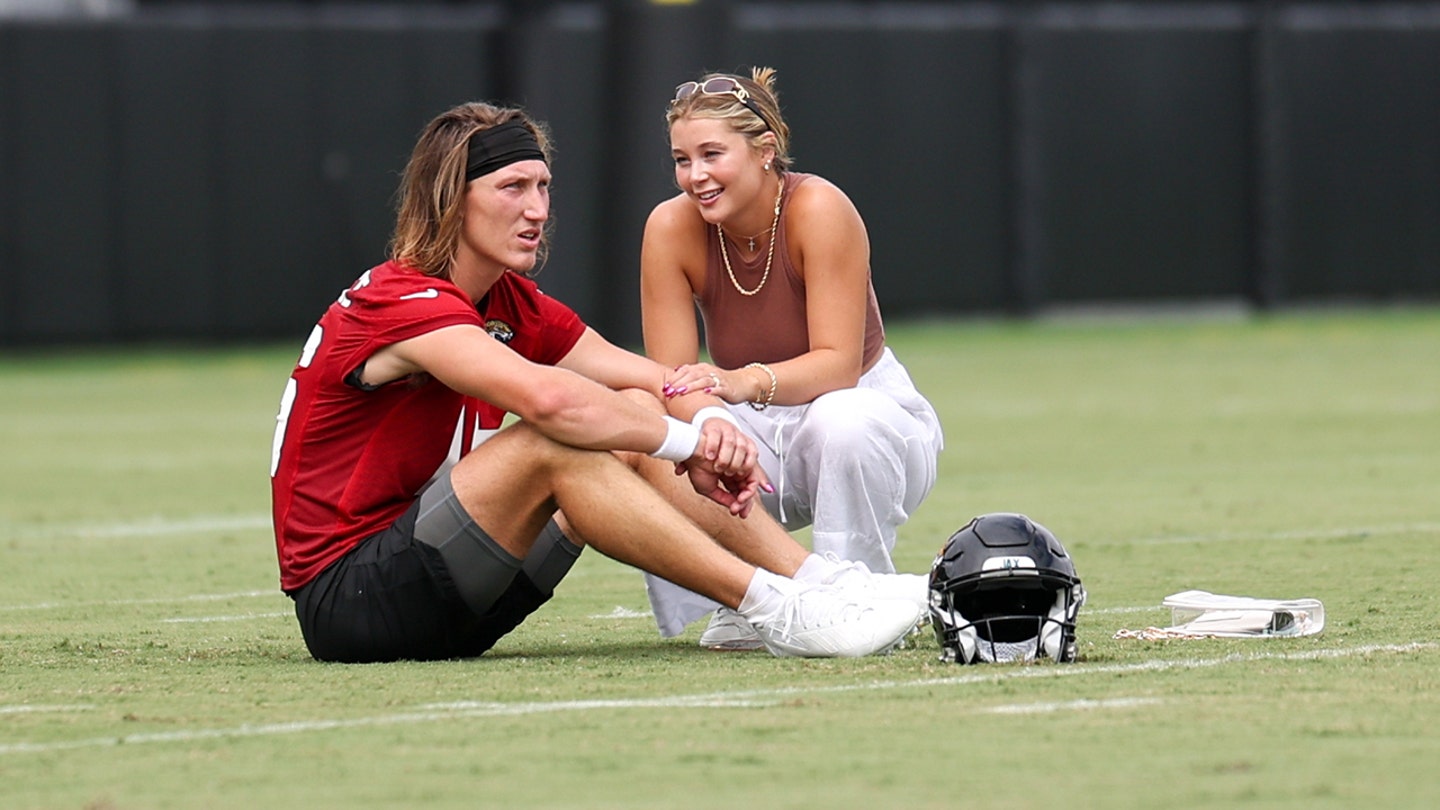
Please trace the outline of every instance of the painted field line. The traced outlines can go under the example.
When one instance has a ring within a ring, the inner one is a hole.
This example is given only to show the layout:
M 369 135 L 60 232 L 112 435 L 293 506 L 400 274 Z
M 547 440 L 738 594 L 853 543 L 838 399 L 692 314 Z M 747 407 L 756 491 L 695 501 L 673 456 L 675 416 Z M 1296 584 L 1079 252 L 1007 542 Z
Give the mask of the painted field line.
M 15 714 L 61 712 L 74 712 L 92 710 L 96 706 L 83 704 L 58 705 L 17 704 L 19 705 L 0 705 L 0 715 Z
M 776 701 L 727 700 L 683 696 L 643 700 L 604 700 L 506 704 L 492 703 L 474 704 L 466 708 L 408 712 L 374 717 L 237 726 L 231 728 L 133 734 L 129 735 L 47 743 L 0 743 L 0 755 L 51 752 L 86 748 L 127 746 L 150 743 L 193 742 L 205 740 L 271 736 L 320 731 L 427 723 L 481 717 L 514 716 L 548 712 L 582 711 L 597 709 L 660 708 L 737 708 L 774 706 Z
M 647 619 L 652 616 L 651 612 L 632 609 L 621 606 L 616 606 L 609 614 L 594 614 L 589 616 L 590 619 Z
M 949 677 L 830 686 L 811 686 L 719 692 L 647 699 L 630 699 L 507 703 L 467 701 L 422 705 L 416 711 L 357 718 L 242 725 L 226 728 L 185 730 L 100 737 L 67 741 L 0 743 L 0 756 L 156 743 L 184 743 L 208 740 L 259 737 L 367 727 L 408 725 L 490 717 L 503 717 L 610 709 L 691 708 L 748 708 L 774 706 L 796 695 L 837 694 L 996 682 L 1016 678 L 1045 678 L 1202 668 L 1257 661 L 1298 661 L 1348 657 L 1378 653 L 1404 653 L 1435 648 L 1436 642 L 1414 642 L 1406 644 L 1376 645 L 1285 653 L 1237 654 L 1208 659 L 1155 660 L 1131 664 L 1050 666 L 1017 668 L 994 668 L 982 673 Z
M 109 524 L 96 524 L 11 526 L 8 530 L 24 538 L 115 538 L 223 531 L 271 529 L 272 517 L 266 514 L 223 516 L 198 516 L 176 519 L 160 518 Z M 1409 523 L 1343 527 L 1327 529 L 1303 529 L 1269 532 L 1245 532 L 1187 535 L 1164 535 L 1134 538 L 1118 538 L 1116 542 L 1126 542 L 1145 545 L 1158 544 L 1282 540 L 1335 539 L 1356 536 L 1440 532 L 1440 522 L 1414 522 Z
M 198 516 L 178 519 L 160 518 L 105 524 L 88 524 L 16 526 L 12 529 L 22 538 L 117 538 L 154 536 L 175 534 L 268 529 L 272 528 L 272 517 L 262 514 L 231 516 Z
M 1206 668 L 1231 664 L 1270 660 L 1297 661 L 1349 657 L 1374 653 L 1407 653 L 1439 647 L 1438 642 L 1410 642 L 1405 644 L 1373 645 L 1350 648 L 1334 648 L 1286 653 L 1267 652 L 1229 655 L 1218 658 L 1196 659 L 1154 660 L 1129 664 L 1048 666 L 981 668 L 971 674 L 947 677 L 901 681 L 875 681 L 859 684 L 828 686 L 803 686 L 757 690 L 729 691 L 689 696 L 694 699 L 767 699 L 780 700 L 802 695 L 878 691 L 906 688 L 964 685 L 1014 679 L 1073 677 L 1097 674 L 1116 674 Z M 464 702 L 450 705 L 465 706 Z
M 1156 705 L 1164 702 L 1158 698 L 1113 698 L 1098 700 L 1080 700 L 1023 704 L 1013 704 L 990 707 L 979 710 L 982 714 L 1031 714 L 1052 713 L 1062 711 L 1085 711 L 1099 709 L 1120 709 Z
M 219 616 L 191 617 L 178 617 L 162 619 L 162 623 L 203 623 L 245 621 L 255 619 L 283 617 L 294 617 L 296 613 L 292 611 L 284 611 L 280 612 L 255 613 Z
M 0 605 L 0 612 L 68 608 L 133 606 L 215 601 L 219 601 L 242 598 L 275 597 L 284 595 L 277 589 L 210 594 L 200 594 L 139 599 L 107 600 L 100 600 L 84 602 L 56 602 L 36 603 L 25 605 Z
M 1080 612 L 1084 615 L 1125 614 L 1147 612 L 1157 612 L 1168 609 L 1161 605 L 1155 605 L 1153 606 L 1125 606 L 1105 608 L 1097 608 L 1093 609 L 1082 607 Z
M 1120 542 L 1127 542 L 1139 545 L 1154 545 L 1219 542 L 1258 541 L 1321 540 L 1373 535 L 1384 536 L 1413 533 L 1440 533 L 1440 523 L 1428 522 L 1409 523 L 1325 529 L 1266 532 L 1241 532 L 1204 535 L 1181 535 L 1140 538 Z

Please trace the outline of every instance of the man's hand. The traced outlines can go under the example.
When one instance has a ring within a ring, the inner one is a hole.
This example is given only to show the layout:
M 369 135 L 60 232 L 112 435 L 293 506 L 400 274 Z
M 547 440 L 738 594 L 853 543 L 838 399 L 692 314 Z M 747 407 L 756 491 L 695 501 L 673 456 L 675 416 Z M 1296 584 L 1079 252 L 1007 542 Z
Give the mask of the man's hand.
M 747 479 L 758 467 L 758 451 L 753 440 L 740 429 L 731 416 L 714 416 L 704 419 L 699 425 L 701 436 L 695 455 L 720 475 Z M 723 409 L 712 408 L 708 411 L 724 413 Z M 703 409 L 697 417 L 703 416 L 707 411 Z M 763 470 L 760 474 L 764 483 Z
M 676 474 L 687 474 L 695 491 L 727 508 L 731 514 L 741 518 L 747 517 L 755 503 L 756 493 L 760 490 L 773 491 L 760 468 L 756 466 L 749 477 L 721 475 L 707 464 L 693 460 L 676 465 Z
M 697 492 L 726 507 L 732 514 L 742 518 L 748 516 L 758 491 L 774 492 L 758 461 L 758 451 L 753 441 L 730 420 L 718 417 L 705 419 L 701 425 L 701 438 L 691 459 L 676 465 L 676 474 L 688 474 L 692 485 Z

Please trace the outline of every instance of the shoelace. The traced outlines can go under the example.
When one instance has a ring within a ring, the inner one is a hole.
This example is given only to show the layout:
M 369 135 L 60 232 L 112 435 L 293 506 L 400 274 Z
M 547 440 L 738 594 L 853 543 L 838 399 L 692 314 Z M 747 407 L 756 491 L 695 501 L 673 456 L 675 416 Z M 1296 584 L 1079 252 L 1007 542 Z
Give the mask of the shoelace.
M 833 585 L 838 584 L 848 576 L 857 576 L 862 579 L 867 587 L 873 585 L 873 574 L 863 562 L 842 560 L 833 552 L 826 551 L 823 555 L 824 559 L 840 566 L 840 568 L 822 580 L 822 584 Z
M 813 615 L 820 609 L 814 608 L 808 610 L 814 603 L 802 596 L 787 602 L 783 610 L 778 633 L 787 638 L 792 636 L 792 629 L 798 624 L 801 631 L 825 623 Z M 822 614 L 827 619 L 832 611 L 839 612 L 843 616 L 851 612 L 857 618 L 870 608 L 848 599 L 838 599 L 830 602 L 830 607 Z

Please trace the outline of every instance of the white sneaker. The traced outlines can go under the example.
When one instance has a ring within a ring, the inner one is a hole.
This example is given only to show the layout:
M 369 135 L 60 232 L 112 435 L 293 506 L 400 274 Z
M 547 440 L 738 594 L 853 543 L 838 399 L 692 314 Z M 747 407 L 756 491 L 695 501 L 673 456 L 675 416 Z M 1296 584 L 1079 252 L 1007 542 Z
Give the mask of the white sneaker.
M 929 620 L 929 576 L 916 574 L 878 574 L 873 572 L 862 562 L 841 560 L 832 552 L 825 552 L 824 558 L 841 567 L 823 579 L 821 583 L 848 589 L 853 588 L 871 592 L 877 597 L 907 600 L 917 605 L 922 611 L 921 624 Z
M 857 657 L 890 652 L 920 621 L 922 610 L 910 600 L 876 598 L 853 590 L 843 591 L 837 587 L 821 585 L 789 594 L 774 617 L 755 627 L 763 644 L 772 654 L 782 657 Z
M 699 644 L 702 648 L 718 651 L 757 651 L 765 648 L 755 627 L 735 610 L 722 607 L 715 611 L 707 627 L 700 637 Z

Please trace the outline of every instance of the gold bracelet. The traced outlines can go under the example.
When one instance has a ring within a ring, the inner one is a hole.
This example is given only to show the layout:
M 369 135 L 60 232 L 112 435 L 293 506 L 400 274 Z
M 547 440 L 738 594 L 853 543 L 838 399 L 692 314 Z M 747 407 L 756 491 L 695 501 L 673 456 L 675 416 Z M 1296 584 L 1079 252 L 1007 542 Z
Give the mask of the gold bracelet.
M 765 372 L 769 377 L 770 381 L 770 386 L 762 403 L 758 394 L 754 402 L 747 402 L 753 410 L 761 411 L 765 410 L 772 402 L 774 398 L 778 384 L 777 378 L 773 371 L 766 364 L 759 362 L 753 362 L 746 365 L 745 368 L 758 368 Z

